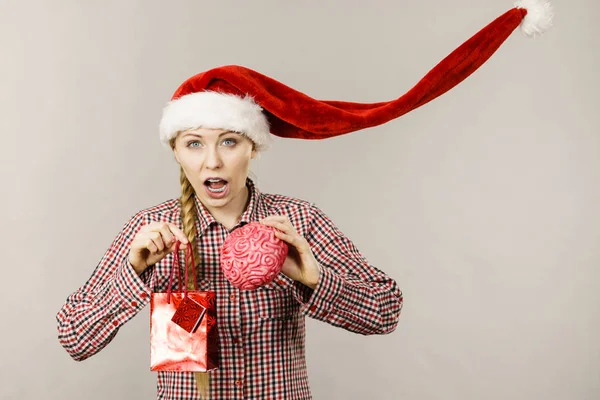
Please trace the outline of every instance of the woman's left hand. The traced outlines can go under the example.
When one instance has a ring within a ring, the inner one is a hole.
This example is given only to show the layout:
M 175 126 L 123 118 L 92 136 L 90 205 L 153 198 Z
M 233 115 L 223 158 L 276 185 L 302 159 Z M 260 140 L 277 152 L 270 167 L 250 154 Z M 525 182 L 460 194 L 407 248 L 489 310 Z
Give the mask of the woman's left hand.
M 275 228 L 275 236 L 288 244 L 288 254 L 283 264 L 281 272 L 292 279 L 300 282 L 314 290 L 320 276 L 320 271 L 319 266 L 306 239 L 297 232 L 287 217 L 282 215 L 271 215 L 260 221 L 263 224 Z

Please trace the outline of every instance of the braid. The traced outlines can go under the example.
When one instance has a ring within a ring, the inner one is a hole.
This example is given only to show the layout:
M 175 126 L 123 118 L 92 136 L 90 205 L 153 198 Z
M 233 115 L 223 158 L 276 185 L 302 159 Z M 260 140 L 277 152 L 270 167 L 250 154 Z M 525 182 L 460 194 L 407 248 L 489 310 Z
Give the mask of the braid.
M 187 238 L 192 244 L 192 248 L 196 271 L 198 272 L 200 261 L 197 250 L 197 234 L 195 222 L 197 217 L 195 210 L 194 195 L 194 189 L 185 175 L 185 174 L 182 168 L 180 171 L 180 180 L 182 192 L 180 200 L 181 204 L 181 216 L 183 231 Z M 190 268 L 190 273 L 187 284 L 189 290 L 194 289 L 193 285 L 194 283 Z M 185 261 L 191 265 L 191 258 Z
M 180 180 L 182 192 L 180 200 L 181 204 L 181 217 L 184 234 L 192 244 L 196 272 L 200 271 L 200 259 L 198 255 L 197 244 L 197 232 L 195 222 L 197 217 L 195 209 L 194 198 L 194 190 L 191 184 L 185 175 L 182 168 L 180 171 Z M 208 399 L 210 381 L 208 372 L 194 372 L 198 391 L 201 399 Z M 187 285 L 189 290 L 194 289 L 193 277 L 190 270 Z M 188 264 L 191 264 L 191 259 L 187 259 Z

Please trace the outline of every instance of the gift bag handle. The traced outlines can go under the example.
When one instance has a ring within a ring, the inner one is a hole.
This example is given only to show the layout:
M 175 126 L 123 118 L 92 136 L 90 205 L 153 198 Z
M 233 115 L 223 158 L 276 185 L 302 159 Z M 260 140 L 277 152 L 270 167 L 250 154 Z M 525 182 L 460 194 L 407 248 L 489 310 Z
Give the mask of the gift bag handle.
M 186 283 L 182 284 L 180 264 L 179 255 L 179 251 L 181 242 L 177 239 L 175 246 L 173 258 L 173 266 L 169 273 L 169 280 L 167 294 L 167 303 L 170 304 L 171 291 L 173 280 L 173 272 L 176 266 L 177 269 L 179 286 L 180 290 L 183 285 L 184 298 L 187 297 L 188 290 L 187 286 L 188 278 L 188 272 L 189 268 L 187 259 L 191 257 L 191 265 L 194 285 L 192 290 L 197 290 L 197 278 L 195 268 L 195 263 L 192 244 L 189 240 L 186 247 L 185 268 L 185 282 Z

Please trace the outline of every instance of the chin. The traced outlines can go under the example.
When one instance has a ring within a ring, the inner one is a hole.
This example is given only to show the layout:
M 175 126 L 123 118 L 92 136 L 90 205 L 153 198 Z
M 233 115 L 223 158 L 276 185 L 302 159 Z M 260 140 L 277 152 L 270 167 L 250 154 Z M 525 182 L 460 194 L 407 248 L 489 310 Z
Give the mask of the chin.
M 214 199 L 209 197 L 205 197 L 206 204 L 211 207 L 214 208 L 218 208 L 226 206 L 230 201 L 230 196 L 225 197 L 227 198 L 219 199 Z

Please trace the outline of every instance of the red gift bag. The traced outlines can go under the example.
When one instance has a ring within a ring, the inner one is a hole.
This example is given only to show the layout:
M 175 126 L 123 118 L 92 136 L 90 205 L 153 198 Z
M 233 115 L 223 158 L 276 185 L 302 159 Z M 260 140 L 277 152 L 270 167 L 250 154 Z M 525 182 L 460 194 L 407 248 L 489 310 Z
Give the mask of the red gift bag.
M 193 257 L 192 242 L 187 243 L 185 262 L 185 282 L 182 282 L 179 258 L 179 250 L 180 242 L 178 241 L 174 250 L 173 265 L 169 274 L 168 289 L 166 293 L 151 293 L 150 323 L 151 371 L 171 371 L 206 372 L 218 368 L 219 350 L 218 333 L 216 321 L 216 300 L 214 291 L 198 291 Z M 194 290 L 188 291 L 187 285 L 188 279 L 188 255 L 191 256 L 191 264 L 194 281 Z M 179 291 L 172 291 L 173 275 L 174 269 L 178 269 Z

